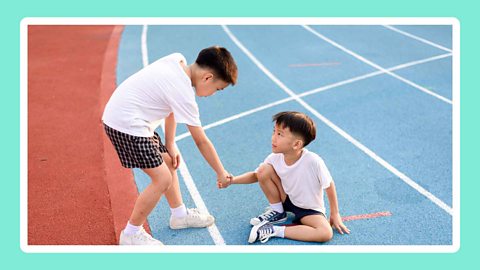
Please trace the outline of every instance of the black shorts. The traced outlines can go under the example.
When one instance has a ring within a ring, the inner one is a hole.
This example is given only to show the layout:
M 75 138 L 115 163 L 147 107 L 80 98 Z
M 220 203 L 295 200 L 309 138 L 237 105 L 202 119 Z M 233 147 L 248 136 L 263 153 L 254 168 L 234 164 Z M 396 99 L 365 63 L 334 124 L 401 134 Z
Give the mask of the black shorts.
M 318 211 L 311 209 L 306 209 L 295 206 L 291 201 L 287 194 L 287 196 L 284 202 L 282 203 L 283 205 L 284 210 L 288 212 L 292 212 L 295 216 L 295 218 L 292 222 L 296 224 L 301 224 L 300 220 L 304 217 L 306 216 L 313 215 L 321 215 L 325 217 L 326 218 L 325 214 L 319 211 Z
M 154 168 L 159 166 L 163 163 L 163 159 L 161 153 L 167 153 L 167 149 L 162 143 L 159 136 L 155 131 L 153 137 L 139 137 L 120 132 L 104 124 L 105 131 L 115 148 L 123 167 L 128 168 Z

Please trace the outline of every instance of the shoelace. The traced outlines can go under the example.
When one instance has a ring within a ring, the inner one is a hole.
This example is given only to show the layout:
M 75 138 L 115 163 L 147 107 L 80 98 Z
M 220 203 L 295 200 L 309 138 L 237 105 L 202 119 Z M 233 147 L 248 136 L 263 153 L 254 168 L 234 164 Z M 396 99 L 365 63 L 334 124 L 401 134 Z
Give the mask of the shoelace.
M 274 216 L 277 212 L 271 209 L 268 209 L 270 210 L 266 210 L 268 211 L 264 213 L 259 216 L 259 217 L 261 221 L 266 220 L 270 219 L 269 218 Z
M 200 217 L 201 213 L 200 212 L 197 208 L 188 208 L 187 211 L 188 214 L 196 217 Z
M 136 237 L 139 238 L 146 239 L 152 241 L 156 241 L 156 239 L 155 239 L 149 234 L 144 230 L 144 228 L 139 229 L 141 230 L 140 233 L 136 234 Z
M 259 239 L 261 243 L 264 243 L 268 241 L 270 237 L 274 235 L 274 230 L 273 225 L 272 225 L 268 223 L 259 228 L 258 233 L 258 241 Z

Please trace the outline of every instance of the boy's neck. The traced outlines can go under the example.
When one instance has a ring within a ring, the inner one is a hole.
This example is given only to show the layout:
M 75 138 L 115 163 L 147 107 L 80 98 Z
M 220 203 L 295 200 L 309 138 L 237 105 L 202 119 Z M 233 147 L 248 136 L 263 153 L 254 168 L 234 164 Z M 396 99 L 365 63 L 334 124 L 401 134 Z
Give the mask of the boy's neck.
M 301 157 L 303 152 L 303 148 L 299 150 L 294 150 L 290 152 L 286 153 L 283 153 L 284 157 L 284 162 L 285 160 L 286 165 L 290 166 L 296 163 Z
M 182 67 L 187 75 L 190 79 L 192 81 L 192 85 L 193 87 L 194 75 L 196 68 L 196 64 L 194 63 L 187 66 L 183 61 L 181 62 L 180 62 Z

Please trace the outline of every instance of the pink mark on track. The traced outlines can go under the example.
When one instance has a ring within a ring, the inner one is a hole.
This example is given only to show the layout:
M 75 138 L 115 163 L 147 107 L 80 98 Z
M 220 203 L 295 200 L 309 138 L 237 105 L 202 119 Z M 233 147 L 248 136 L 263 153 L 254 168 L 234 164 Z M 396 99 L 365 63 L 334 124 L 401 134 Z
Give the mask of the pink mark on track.
M 387 211 L 383 212 L 380 212 L 368 214 L 357 215 L 342 217 L 343 222 L 344 221 L 348 221 L 364 219 L 369 219 L 381 217 L 391 216 L 392 214 L 391 212 Z
M 294 64 L 290 64 L 289 67 L 296 68 L 303 67 L 307 67 L 324 66 L 334 66 L 342 64 L 339 62 L 325 62 L 323 63 L 312 63 Z

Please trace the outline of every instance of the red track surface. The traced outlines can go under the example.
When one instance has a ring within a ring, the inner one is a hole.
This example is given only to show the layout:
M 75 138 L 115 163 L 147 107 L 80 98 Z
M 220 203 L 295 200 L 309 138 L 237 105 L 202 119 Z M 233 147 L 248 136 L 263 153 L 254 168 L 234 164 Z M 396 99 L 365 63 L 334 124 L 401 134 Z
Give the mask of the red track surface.
M 104 106 L 115 87 L 115 72 L 118 45 L 122 27 L 108 26 L 29 26 L 28 36 L 28 245 L 91 245 L 116 244 L 120 230 L 124 227 L 137 196 L 137 192 L 131 171 L 122 168 L 112 146 L 104 134 L 101 118 Z

